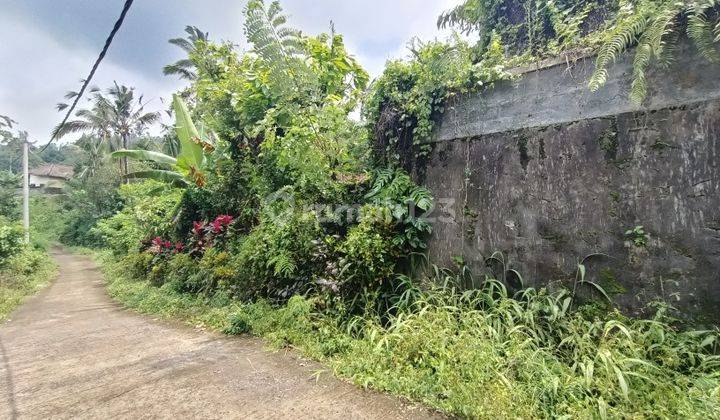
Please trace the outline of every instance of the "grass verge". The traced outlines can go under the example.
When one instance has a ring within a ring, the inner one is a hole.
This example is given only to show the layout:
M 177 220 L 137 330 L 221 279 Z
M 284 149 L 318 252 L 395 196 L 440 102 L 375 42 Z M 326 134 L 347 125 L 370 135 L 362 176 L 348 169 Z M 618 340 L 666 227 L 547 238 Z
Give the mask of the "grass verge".
M 325 363 L 335 374 L 363 386 L 399 395 L 464 418 L 717 418 L 720 411 L 720 363 L 717 331 L 678 331 L 662 309 L 653 320 L 631 320 L 616 314 L 608 318 L 588 320 L 572 310 L 567 295 L 530 290 L 511 299 L 497 282 L 483 290 L 463 293 L 413 290 L 396 307 L 398 312 L 388 319 L 368 315 L 353 317 L 330 311 L 322 300 L 294 297 L 283 307 L 274 307 L 263 301 L 244 305 L 220 294 L 210 298 L 180 293 L 167 284 L 158 288 L 126 277 L 127 269 L 107 256 L 100 258 L 107 276 L 110 295 L 134 310 L 230 334 L 250 333 L 265 338 L 274 348 L 295 347 L 306 355 Z
M 0 270 L 0 323 L 5 321 L 15 309 L 23 303 L 27 297 L 33 295 L 49 284 L 57 272 L 57 267 L 48 254 L 38 250 L 26 250 L 12 258 L 5 267 Z

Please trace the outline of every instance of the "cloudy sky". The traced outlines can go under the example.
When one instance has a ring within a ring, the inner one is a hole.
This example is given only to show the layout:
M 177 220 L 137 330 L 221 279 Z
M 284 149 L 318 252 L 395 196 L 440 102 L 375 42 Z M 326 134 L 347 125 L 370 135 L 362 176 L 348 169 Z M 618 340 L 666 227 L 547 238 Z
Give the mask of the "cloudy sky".
M 85 77 L 101 48 L 122 7 L 124 0 L 0 0 L 0 115 L 7 115 L 19 122 L 20 128 L 29 132 L 31 139 L 40 142 L 46 141 L 53 126 L 59 122 L 61 115 L 53 108 L 68 90 L 79 90 L 79 80 Z M 161 67 L 182 57 L 182 51 L 167 43 L 168 38 L 182 36 L 185 25 L 194 25 L 210 33 L 210 38 L 228 40 L 243 46 L 242 28 L 244 0 L 135 0 L 133 7 L 92 83 L 102 87 L 110 85 L 113 80 L 132 86 L 152 100 L 147 108 L 162 109 L 161 96 L 166 98 L 183 83 L 162 75 Z M 460 0 L 283 0 L 283 4 L 292 25 L 310 34 L 326 31 L 332 20 L 338 32 L 344 34 L 348 46 L 373 76 L 379 75 L 387 59 L 404 56 L 406 43 L 414 36 L 427 40 L 443 35 L 434 26 L 440 12 L 457 4 Z

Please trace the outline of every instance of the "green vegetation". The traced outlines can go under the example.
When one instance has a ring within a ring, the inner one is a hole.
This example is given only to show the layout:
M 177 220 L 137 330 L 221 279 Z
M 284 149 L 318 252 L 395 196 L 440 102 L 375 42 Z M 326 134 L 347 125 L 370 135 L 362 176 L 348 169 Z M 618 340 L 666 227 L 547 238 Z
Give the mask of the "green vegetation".
M 433 130 L 436 117 L 444 112 L 448 101 L 461 94 L 491 86 L 497 82 L 510 79 L 510 75 L 505 72 L 506 65 L 503 54 L 503 48 L 498 39 L 493 40 L 481 57 L 475 57 L 475 50 L 466 42 L 455 36 L 450 43 L 434 42 L 411 46 L 412 59 L 408 61 L 398 60 L 389 62 L 382 76 L 373 82 L 368 99 L 364 105 L 364 114 L 373 137 L 373 147 L 380 164 L 399 164 L 402 168 L 410 169 L 414 156 L 424 154 L 429 149 L 422 142 L 429 140 Z
M 290 25 L 278 2 L 251 1 L 245 7 L 246 52 L 227 42 L 217 42 L 196 27 L 187 27 L 187 37 L 170 40 L 188 55 L 163 69 L 188 83 L 173 99 L 174 124 L 159 139 L 146 136 L 146 126 L 158 117 L 134 105 L 134 89 L 120 85 L 92 94 L 89 106 L 58 131 L 86 133 L 68 149 L 78 175 L 57 198 L 34 199 L 36 247 L 48 247 L 55 242 L 101 249 L 110 295 L 136 310 L 233 334 L 251 333 L 266 338 L 275 348 L 295 347 L 360 385 L 388 391 L 462 417 L 709 418 L 720 412 L 719 331 L 684 331 L 669 307 L 658 304 L 653 319 L 629 319 L 612 309 L 612 299 L 626 290 L 611 271 L 602 271 L 597 279 L 585 276 L 592 254 L 578 264 L 576 277 L 547 290 L 527 288 L 521 275 L 500 252 L 488 257 L 484 272 L 471 274 L 461 255 L 456 259 L 459 273 L 425 265 L 425 241 L 432 228 L 426 216 L 433 211 L 434 197 L 409 174 L 420 176 L 436 121 L 457 97 L 513 78 L 507 68 L 536 58 L 593 47 L 601 50 L 593 87 L 602 85 L 602 73 L 626 48 L 639 43 L 638 54 L 660 59 L 671 47 L 670 38 L 686 27 L 707 57 L 718 40 L 708 41 L 708 28 L 718 19 L 715 0 L 690 7 L 667 1 L 470 0 L 442 16 L 438 23 L 481 35 L 477 45 L 454 36 L 446 42 L 413 43 L 409 59 L 389 62 L 383 75 L 372 82 L 334 30 L 310 37 Z M 30 250 L 17 248 L 17 227 L 0 229 L 0 251 L 17 276 Z M 16 218 L 12 175 L 0 177 L 0 211 Z M 608 160 L 617 160 L 616 130 L 613 124 L 598 140 Z M 644 95 L 641 82 L 649 60 L 637 59 L 633 97 Z M 20 283 L 32 285 L 45 274 L 39 261 Z M 626 236 L 643 247 L 648 235 L 636 228 Z M 524 166 L 530 158 L 524 138 L 516 144 Z M 556 244 L 568 239 L 549 231 L 544 238 Z M 12 122 L 1 118 L 3 134 Z M 464 207 L 468 219 L 479 216 Z M 352 117 L 361 108 L 362 120 Z
M 68 216 L 63 206 L 62 199 L 58 197 L 37 195 L 39 196 L 32 196 L 30 201 L 31 229 L 30 234 L 32 245 L 36 248 L 47 251 L 53 247 L 59 245 L 61 236 L 65 230 L 68 222 Z
M 23 243 L 24 233 L 22 227 L 9 221 L 5 217 L 0 217 L 0 322 L 4 321 L 14 309 L 22 303 L 25 298 L 35 293 L 48 284 L 55 272 L 55 266 L 45 252 L 31 248 Z
M 157 163 L 157 164 L 170 166 L 172 170 L 153 169 L 124 174 L 127 179 L 153 179 L 170 183 L 182 187 L 194 184 L 199 187 L 204 187 L 206 180 L 206 166 L 210 156 L 206 155 L 216 150 L 210 141 L 203 139 L 194 124 L 185 103 L 179 96 L 175 95 L 173 99 L 173 108 L 176 118 L 175 129 L 179 140 L 177 153 L 177 157 L 158 152 L 145 150 L 131 150 L 123 149 L 112 153 L 113 158 L 129 158 Z
M 648 236 L 645 231 L 643 226 L 635 226 L 634 228 L 630 229 L 625 232 L 625 236 L 630 240 L 631 240 L 636 247 L 646 247 L 648 240 Z
M 134 88 L 115 83 L 105 94 L 97 88 L 92 88 L 92 94 L 89 100 L 92 104 L 92 108 L 79 110 L 75 114 L 78 119 L 68 121 L 62 125 L 58 125 L 53 131 L 53 136 L 60 138 L 71 133 L 80 132 L 95 134 L 100 142 L 115 151 L 120 148 L 128 149 L 130 138 L 144 132 L 145 128 L 159 120 L 159 113 L 144 111 L 144 104 L 141 96 L 136 103 Z M 129 172 L 127 159 L 122 161 L 122 171 L 126 176 Z M 70 105 L 63 103 L 59 103 L 56 108 L 61 112 Z M 70 92 L 66 96 L 67 100 L 77 97 L 78 92 Z
M 429 284 L 445 284 L 442 288 L 431 286 L 421 289 L 409 282 L 404 293 L 392 297 L 392 314 L 370 311 L 354 316 L 347 307 L 326 296 L 304 297 L 296 296 L 280 307 L 261 300 L 246 304 L 229 298 L 223 291 L 209 296 L 178 292 L 176 284 L 169 282 L 159 288 L 127 276 L 127 261 L 116 263 L 105 260 L 111 295 L 136 311 L 180 320 L 230 334 L 250 333 L 266 338 L 273 348 L 295 347 L 307 355 L 327 363 L 334 373 L 363 386 L 395 393 L 462 417 L 581 417 L 616 418 L 620 417 L 713 418 L 720 408 L 718 371 L 720 359 L 716 354 L 720 338 L 714 331 L 679 332 L 663 307 L 649 320 L 630 320 L 615 312 L 590 321 L 572 310 L 572 295 L 527 289 L 511 297 L 501 283 L 487 278 L 482 289 L 462 292 L 456 287 L 463 279 L 444 270 Z
M 671 62 L 681 36 L 686 35 L 701 55 L 713 63 L 720 58 L 717 44 L 720 40 L 720 0 L 582 0 L 578 1 L 558 0 L 467 0 L 462 4 L 443 14 L 437 22 L 440 27 L 455 27 L 467 33 L 479 33 L 480 40 L 476 48 L 481 53 L 486 50 L 494 38 L 499 38 L 509 49 L 516 62 L 525 62 L 542 57 L 573 53 L 583 49 L 587 52 L 597 51 L 596 69 L 589 83 L 590 90 L 596 91 L 605 84 L 610 66 L 631 47 L 635 47 L 633 82 L 630 92 L 630 99 L 641 104 L 648 93 L 646 74 L 652 63 L 664 68 Z
M 608 32 L 598 53 L 596 68 L 589 85 L 592 91 L 596 91 L 606 83 L 608 73 L 607 68 L 618 59 L 619 55 L 626 51 L 629 47 L 636 46 L 634 61 L 633 83 L 631 89 L 630 98 L 637 103 L 642 103 L 647 95 L 648 88 L 646 80 L 646 72 L 653 62 L 665 67 L 674 59 L 672 55 L 677 46 L 678 40 L 683 26 L 686 33 L 702 56 L 712 62 L 718 61 L 720 54 L 716 44 L 720 39 L 720 21 L 717 14 L 720 9 L 720 0 L 694 0 L 686 1 L 664 0 L 651 0 L 629 1 L 620 1 L 617 20 Z
M 5 321 L 14 309 L 26 299 L 47 285 L 56 273 L 55 265 L 47 253 L 48 248 L 57 242 L 60 233 L 64 228 L 64 214 L 57 201 L 49 197 L 32 197 L 30 205 L 31 214 L 35 223 L 31 229 L 31 244 L 25 244 L 25 232 L 20 222 L 21 213 L 19 191 L 21 184 L 21 176 L 15 174 L 23 133 L 13 132 L 15 121 L 0 115 L 0 168 L 0 206 L 0 322 Z M 73 154 L 56 148 L 49 148 L 47 153 L 43 152 L 33 156 L 35 162 L 42 161 L 60 163 Z

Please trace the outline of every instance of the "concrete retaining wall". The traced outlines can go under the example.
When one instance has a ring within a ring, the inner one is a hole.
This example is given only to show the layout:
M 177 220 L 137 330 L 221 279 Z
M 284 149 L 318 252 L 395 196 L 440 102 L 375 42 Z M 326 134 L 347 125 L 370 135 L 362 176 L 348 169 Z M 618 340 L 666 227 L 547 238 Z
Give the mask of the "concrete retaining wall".
M 453 257 L 461 256 L 476 270 L 484 266 L 483 259 L 495 251 L 504 251 L 516 269 L 524 275 L 526 284 L 541 285 L 556 282 L 570 283 L 579 261 L 591 253 L 606 253 L 612 258 L 594 257 L 587 261 L 588 278 L 602 285 L 622 308 L 639 314 L 647 302 L 659 298 L 713 323 L 720 321 L 720 110 L 720 65 L 707 63 L 685 46 L 676 64 L 668 71 L 651 74 L 649 100 L 642 108 L 626 99 L 630 84 L 631 56 L 612 69 L 607 87 L 595 94 L 588 91 L 586 85 L 594 64 L 592 59 L 583 59 L 569 66 L 564 63 L 525 73 L 518 82 L 496 87 L 493 91 L 462 98 L 450 106 L 439 127 L 423 180 L 445 208 L 438 212 L 450 218 L 436 222 L 429 249 L 432 262 L 451 265 Z M 647 246 L 636 246 L 624 232 L 642 224 L 647 234 Z

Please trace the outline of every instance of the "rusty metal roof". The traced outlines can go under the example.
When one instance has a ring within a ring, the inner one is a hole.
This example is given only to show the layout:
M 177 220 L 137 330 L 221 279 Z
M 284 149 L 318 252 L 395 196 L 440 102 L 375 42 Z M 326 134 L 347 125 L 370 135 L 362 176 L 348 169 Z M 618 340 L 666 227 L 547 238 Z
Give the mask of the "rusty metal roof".
M 67 165 L 51 164 L 43 164 L 43 165 L 29 170 L 29 173 L 36 176 L 43 176 L 47 177 L 58 178 L 68 180 L 72 178 L 74 174 L 74 170 L 73 167 Z

